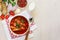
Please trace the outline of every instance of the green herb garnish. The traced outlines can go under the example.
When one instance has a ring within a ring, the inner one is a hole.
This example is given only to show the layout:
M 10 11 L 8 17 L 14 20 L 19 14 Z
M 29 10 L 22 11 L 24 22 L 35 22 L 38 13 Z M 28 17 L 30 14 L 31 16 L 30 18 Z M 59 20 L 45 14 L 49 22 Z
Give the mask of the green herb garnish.
M 13 1 L 15 0 L 8 0 L 8 4 L 11 3 L 13 7 L 14 6 L 16 5 L 16 2 Z
M 19 25 L 16 21 L 16 28 L 20 28 L 20 23 Z
M 7 2 L 7 0 L 2 0 L 5 2 Z

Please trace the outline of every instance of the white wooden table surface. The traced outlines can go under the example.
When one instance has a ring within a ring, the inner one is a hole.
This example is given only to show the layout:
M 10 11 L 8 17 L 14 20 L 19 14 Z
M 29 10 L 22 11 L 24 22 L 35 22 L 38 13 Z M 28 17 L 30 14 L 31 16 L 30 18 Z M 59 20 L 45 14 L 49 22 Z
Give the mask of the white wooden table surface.
M 39 28 L 34 31 L 34 37 L 28 40 L 60 40 L 60 0 L 34 0 L 36 3 L 36 7 L 33 13 L 32 14 L 35 20 L 35 21 Z M 4 36 L 6 36 L 2 28 L 0 28 L 0 40 L 6 40 L 6 37 Z

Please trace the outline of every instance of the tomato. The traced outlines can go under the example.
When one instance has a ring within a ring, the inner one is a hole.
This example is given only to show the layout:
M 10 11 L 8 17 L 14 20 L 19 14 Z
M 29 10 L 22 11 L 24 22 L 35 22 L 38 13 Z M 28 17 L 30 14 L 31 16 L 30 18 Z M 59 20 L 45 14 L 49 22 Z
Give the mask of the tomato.
M 23 24 L 23 26 L 26 26 L 26 24 Z
M 20 20 L 15 21 L 19 24 L 21 23 Z
M 9 17 L 9 15 L 6 15 L 5 18 L 8 19 Z
M 14 26 L 16 26 L 16 23 L 14 23 Z
M 12 25 L 15 23 L 13 22 L 9 23 Z
M 12 11 L 10 11 L 9 14 L 13 16 L 16 14 Z
M 5 17 L 5 15 L 2 14 L 1 17 L 3 20 Z
M 25 29 L 22 25 L 21 29 L 25 30 Z
M 29 24 L 25 23 L 26 26 L 29 26 L 27 25 Z

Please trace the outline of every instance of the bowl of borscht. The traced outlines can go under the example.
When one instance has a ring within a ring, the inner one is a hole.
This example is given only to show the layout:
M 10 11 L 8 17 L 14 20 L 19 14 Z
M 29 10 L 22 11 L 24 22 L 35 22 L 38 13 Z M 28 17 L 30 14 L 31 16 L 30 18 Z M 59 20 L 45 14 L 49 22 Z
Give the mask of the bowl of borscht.
M 17 15 L 13 17 L 9 20 L 9 25 L 10 29 L 13 33 L 14 34 L 19 35 L 23 35 L 27 33 L 29 29 L 29 23 L 26 17 L 19 15 Z

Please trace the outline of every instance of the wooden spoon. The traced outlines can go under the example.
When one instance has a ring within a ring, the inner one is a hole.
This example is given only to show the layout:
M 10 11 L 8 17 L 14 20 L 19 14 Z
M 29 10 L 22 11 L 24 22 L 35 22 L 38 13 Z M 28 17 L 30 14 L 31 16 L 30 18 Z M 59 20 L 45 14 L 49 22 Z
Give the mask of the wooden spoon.
M 29 29 L 26 35 L 25 40 L 28 40 L 28 38 L 30 30 Z

